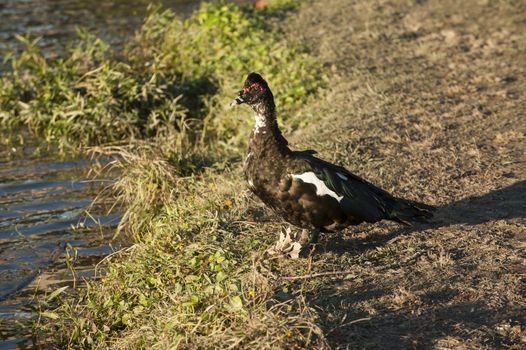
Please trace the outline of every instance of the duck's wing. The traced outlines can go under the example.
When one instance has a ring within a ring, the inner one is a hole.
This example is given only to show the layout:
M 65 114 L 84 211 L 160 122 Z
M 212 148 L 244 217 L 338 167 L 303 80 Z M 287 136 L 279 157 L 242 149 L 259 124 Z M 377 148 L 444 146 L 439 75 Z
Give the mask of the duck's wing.
M 335 165 L 310 155 L 301 155 L 296 158 L 300 169 L 305 172 L 301 174 L 293 174 L 294 177 L 316 184 L 321 187 L 325 186 L 325 192 L 339 201 L 341 207 L 349 217 L 353 217 L 368 222 L 375 222 L 384 219 L 392 220 L 407 224 L 413 221 L 425 220 L 430 217 L 432 207 L 394 197 L 386 191 L 370 183 L 340 166 Z

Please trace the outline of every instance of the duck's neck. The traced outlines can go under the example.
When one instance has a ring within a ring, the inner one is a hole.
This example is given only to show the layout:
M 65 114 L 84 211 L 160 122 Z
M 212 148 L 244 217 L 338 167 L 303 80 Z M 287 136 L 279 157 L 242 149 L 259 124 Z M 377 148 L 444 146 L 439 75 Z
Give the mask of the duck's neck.
M 253 106 L 255 121 L 254 128 L 251 134 L 249 145 L 250 149 L 260 149 L 260 151 L 269 150 L 276 151 L 283 155 L 290 152 L 287 141 L 283 136 L 278 126 L 275 105 L 273 99 L 269 99 L 268 101 L 264 101 Z

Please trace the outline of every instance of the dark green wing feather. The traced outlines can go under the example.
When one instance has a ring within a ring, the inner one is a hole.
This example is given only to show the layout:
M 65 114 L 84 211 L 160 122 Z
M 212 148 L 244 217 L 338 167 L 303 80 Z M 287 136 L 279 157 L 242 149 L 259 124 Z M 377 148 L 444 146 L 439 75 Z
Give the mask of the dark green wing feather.
M 420 221 L 429 218 L 431 214 L 432 207 L 424 204 L 417 203 L 394 197 L 386 191 L 353 174 L 344 168 L 327 162 L 315 157 L 309 155 L 299 156 L 304 163 L 306 171 L 312 171 L 327 187 L 338 195 L 343 197 L 340 204 L 348 216 L 361 220 L 369 222 L 375 222 L 384 219 L 392 220 L 407 224 L 413 221 Z

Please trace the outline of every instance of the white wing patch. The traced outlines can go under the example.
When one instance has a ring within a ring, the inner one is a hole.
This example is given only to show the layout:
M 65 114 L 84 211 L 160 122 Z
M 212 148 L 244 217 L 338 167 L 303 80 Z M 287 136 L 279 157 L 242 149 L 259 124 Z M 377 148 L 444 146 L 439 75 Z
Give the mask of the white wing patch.
M 328 195 L 334 198 L 339 201 L 343 200 L 343 196 L 338 196 L 335 192 L 328 188 L 324 182 L 318 178 L 316 176 L 313 172 L 306 172 L 299 175 L 292 174 L 293 178 L 302 180 L 303 182 L 308 183 L 315 185 L 316 189 L 316 194 L 319 196 Z
M 349 180 L 348 179 L 347 176 L 346 176 L 342 174 L 337 172 L 338 173 L 336 173 L 338 177 L 339 177 L 345 181 Z

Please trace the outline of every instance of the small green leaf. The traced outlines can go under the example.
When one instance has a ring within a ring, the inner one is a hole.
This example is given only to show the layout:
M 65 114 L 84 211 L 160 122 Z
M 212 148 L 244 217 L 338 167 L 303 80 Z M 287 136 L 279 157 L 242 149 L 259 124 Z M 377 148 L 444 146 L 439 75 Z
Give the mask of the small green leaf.
M 131 318 L 132 320 L 133 315 L 129 313 L 125 313 L 122 317 L 122 323 L 125 325 L 129 325 L 130 323 Z
M 40 313 L 41 316 L 53 319 L 58 319 L 59 317 L 59 315 L 57 313 L 44 311 Z
M 144 294 L 140 294 L 139 297 L 139 302 L 142 306 L 147 307 L 150 305 L 150 301 Z
M 230 301 L 230 303 L 233 309 L 237 311 L 242 310 L 243 308 L 243 304 L 242 300 L 240 296 L 234 296 Z
M 189 301 L 182 304 L 185 307 L 189 307 L 195 305 L 199 300 L 199 299 L 196 295 L 192 295 Z
M 226 279 L 226 275 L 221 271 L 219 271 L 216 275 L 216 277 L 215 278 L 217 283 L 221 282 Z
M 66 286 L 59 288 L 52 292 L 47 298 L 47 300 L 48 302 L 52 300 L 64 292 L 68 287 L 69 286 Z

